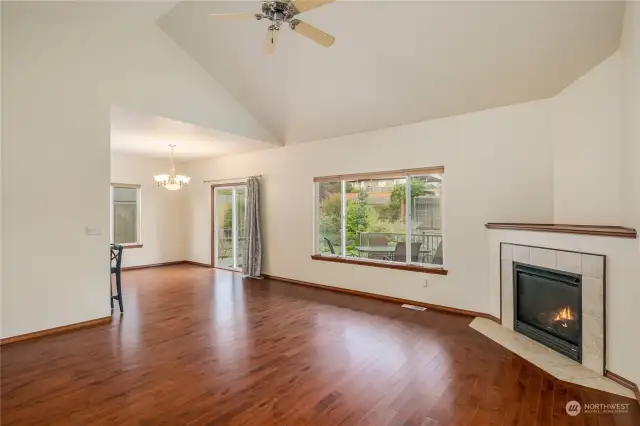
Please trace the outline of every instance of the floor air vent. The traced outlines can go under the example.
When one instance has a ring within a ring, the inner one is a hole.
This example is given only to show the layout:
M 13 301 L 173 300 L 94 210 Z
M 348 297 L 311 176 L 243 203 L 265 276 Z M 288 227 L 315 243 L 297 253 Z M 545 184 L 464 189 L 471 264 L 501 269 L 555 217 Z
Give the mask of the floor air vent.
M 427 308 L 408 304 L 402 304 L 401 307 L 418 311 L 425 311 L 426 309 Z

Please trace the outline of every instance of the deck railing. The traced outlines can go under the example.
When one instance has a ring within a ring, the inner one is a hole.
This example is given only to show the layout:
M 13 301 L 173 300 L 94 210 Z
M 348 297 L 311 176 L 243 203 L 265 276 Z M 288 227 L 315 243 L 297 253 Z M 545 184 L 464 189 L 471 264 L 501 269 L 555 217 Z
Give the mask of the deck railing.
M 219 228 L 218 231 L 218 259 L 232 258 L 233 254 L 233 228 Z M 238 261 L 241 262 L 242 254 L 242 249 L 244 246 L 244 241 L 245 241 L 243 236 L 239 236 L 237 248 L 238 252 Z M 238 231 L 241 233 L 241 230 Z
M 411 234 L 411 243 L 421 243 L 421 250 L 427 251 L 432 257 L 442 241 L 442 236 L 441 231 L 437 231 L 413 231 Z M 370 238 L 373 236 L 380 236 L 385 237 L 390 245 L 392 245 L 398 242 L 406 242 L 406 233 L 372 232 L 363 232 L 358 234 L 358 246 L 369 246 Z

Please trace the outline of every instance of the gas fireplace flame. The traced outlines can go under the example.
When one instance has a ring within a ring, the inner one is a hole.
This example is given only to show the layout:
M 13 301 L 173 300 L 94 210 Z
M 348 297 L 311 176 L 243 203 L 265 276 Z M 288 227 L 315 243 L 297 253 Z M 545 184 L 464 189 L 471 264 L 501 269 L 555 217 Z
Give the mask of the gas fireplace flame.
M 567 325 L 566 321 L 574 320 L 574 315 L 570 307 L 565 307 L 557 312 L 554 317 L 553 321 L 561 321 L 563 327 L 567 327 Z

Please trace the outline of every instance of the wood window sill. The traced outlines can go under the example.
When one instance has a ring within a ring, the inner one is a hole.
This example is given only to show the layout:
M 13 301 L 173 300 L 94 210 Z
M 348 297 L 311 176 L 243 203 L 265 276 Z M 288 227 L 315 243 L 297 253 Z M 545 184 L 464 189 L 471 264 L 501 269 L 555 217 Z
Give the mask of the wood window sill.
M 362 259 L 348 258 L 336 256 L 329 256 L 313 255 L 310 257 L 314 260 L 318 260 L 338 263 L 342 263 L 383 268 L 425 273 L 431 274 L 444 275 L 448 275 L 448 270 L 442 268 L 396 263 L 377 261 Z
M 123 248 L 125 249 L 142 248 L 143 246 L 143 244 L 123 244 Z

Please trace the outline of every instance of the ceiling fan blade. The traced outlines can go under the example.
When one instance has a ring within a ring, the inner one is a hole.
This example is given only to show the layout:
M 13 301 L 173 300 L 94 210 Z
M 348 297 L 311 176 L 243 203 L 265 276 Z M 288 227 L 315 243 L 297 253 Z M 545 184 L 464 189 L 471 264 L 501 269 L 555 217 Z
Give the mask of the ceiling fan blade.
M 272 26 L 270 26 L 267 32 L 267 36 L 265 41 L 265 45 L 264 49 L 266 54 L 272 54 L 275 52 L 276 46 L 280 31 Z
M 335 39 L 334 37 L 304 22 L 297 19 L 295 19 L 290 22 L 292 30 L 308 38 L 325 47 L 330 47 L 334 43 Z
M 262 15 L 253 13 L 235 13 L 231 14 L 208 14 L 207 16 L 213 19 L 220 20 L 230 20 L 234 21 L 253 20 L 258 20 L 262 19 Z
M 301 13 L 312 9 L 317 8 L 330 3 L 334 2 L 336 0 L 296 0 L 291 3 L 298 13 Z

